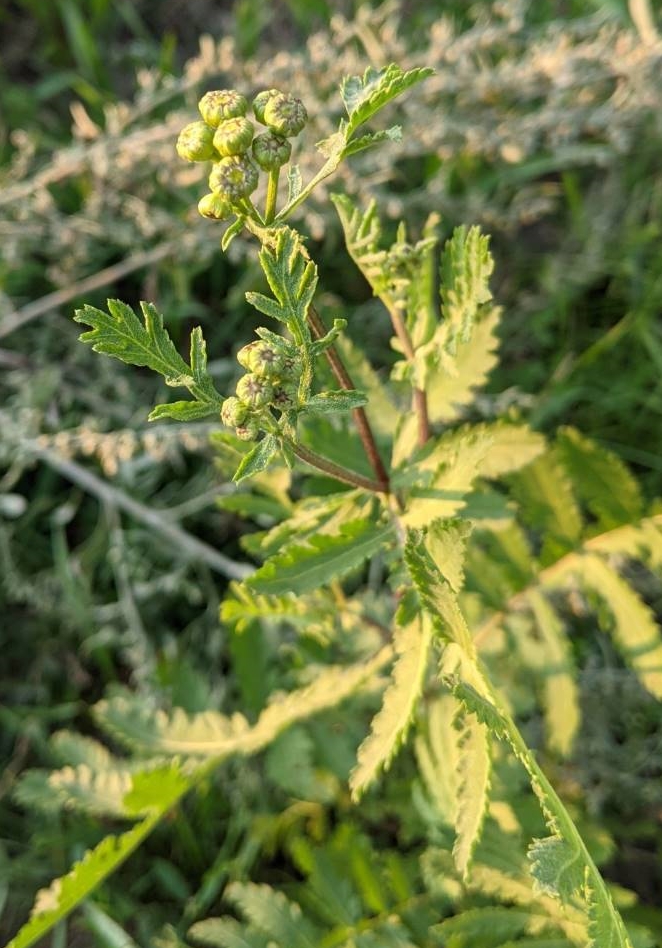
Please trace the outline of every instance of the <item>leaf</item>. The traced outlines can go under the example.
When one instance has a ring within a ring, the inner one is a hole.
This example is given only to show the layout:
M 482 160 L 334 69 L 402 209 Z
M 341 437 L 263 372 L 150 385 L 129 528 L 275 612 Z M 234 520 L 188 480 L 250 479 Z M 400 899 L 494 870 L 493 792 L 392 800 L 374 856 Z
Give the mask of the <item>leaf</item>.
M 362 519 L 345 523 L 338 534 L 330 536 L 321 535 L 309 537 L 306 545 L 290 545 L 283 553 L 270 558 L 261 568 L 245 582 L 258 592 L 273 595 L 293 592 L 303 593 L 328 583 L 333 579 L 342 577 L 376 554 L 393 539 L 393 526 L 372 524 L 368 520 Z
M 557 898 L 564 902 L 570 902 L 574 896 L 583 894 L 585 882 L 585 865 L 582 853 L 557 834 L 543 839 L 535 839 L 528 849 L 528 856 L 532 874 L 540 891 Z
M 244 220 L 239 216 L 235 221 L 226 228 L 221 239 L 221 248 L 225 253 L 234 239 L 242 230 L 244 225 Z
M 455 825 L 457 809 L 457 778 L 458 734 L 453 724 L 459 706 L 452 694 L 441 693 L 431 702 L 426 704 L 425 736 L 417 736 L 415 743 L 415 749 L 420 775 L 424 783 L 429 799 L 435 810 L 435 816 L 440 818 L 443 823 L 450 827 Z
M 527 466 L 545 450 L 545 440 L 542 435 L 530 429 L 527 425 L 498 422 L 494 424 L 485 424 L 473 427 L 473 431 L 484 429 L 489 434 L 491 441 L 489 449 L 480 466 L 480 476 L 491 479 L 497 478 Z
M 357 764 L 351 773 L 349 782 L 353 800 L 357 801 L 374 781 L 381 770 L 387 770 L 399 748 L 402 744 L 412 723 L 418 702 L 424 685 L 431 642 L 431 625 L 427 619 L 418 614 L 405 625 L 395 627 L 394 638 L 396 657 L 390 683 L 385 691 L 381 708 L 371 723 L 370 733 L 358 749 Z
M 464 561 L 467 541 L 471 533 L 471 524 L 459 519 L 434 521 L 429 527 L 426 534 L 426 547 L 436 567 L 455 593 L 459 593 L 464 583 Z
M 453 850 L 453 856 L 458 870 L 466 881 L 469 876 L 475 850 L 480 838 L 487 811 L 491 781 L 491 766 L 490 739 L 488 730 L 473 714 L 461 711 L 455 723 L 459 731 L 456 790 L 457 794 L 457 806 L 455 828 L 456 838 Z
M 346 128 L 346 137 L 348 140 L 358 127 L 367 121 L 387 104 L 412 86 L 433 74 L 434 70 L 426 67 L 412 69 L 405 72 L 397 65 L 392 63 L 379 71 L 369 66 L 362 76 L 351 76 L 344 79 L 341 85 L 341 96 L 349 117 Z
M 572 478 L 575 490 L 598 520 L 601 527 L 606 529 L 639 519 L 642 513 L 642 499 L 637 481 L 617 456 L 594 443 L 572 428 L 563 428 L 557 438 L 559 456 L 564 466 Z
M 540 636 L 543 654 L 541 663 L 545 677 L 545 720 L 549 735 L 549 743 L 561 755 L 566 756 L 570 753 L 579 724 L 580 718 L 578 689 L 574 677 L 574 670 L 572 658 L 563 624 L 546 597 L 536 590 L 532 590 L 527 593 L 527 599 L 532 611 Z
M 197 922 L 187 931 L 187 937 L 192 940 L 210 948 L 267 948 L 267 938 L 262 934 L 252 932 L 232 918 L 228 917 L 221 918 L 208 918 Z
M 621 918 L 614 908 L 612 900 L 607 890 L 603 887 L 599 889 L 589 888 L 588 894 L 589 918 L 589 933 L 590 941 L 587 948 L 632 948 L 632 944 Z
M 444 324 L 448 327 L 444 348 L 453 356 L 456 352 L 458 343 L 469 341 L 475 323 L 482 315 L 481 310 L 493 297 L 488 283 L 494 267 L 494 262 L 489 250 L 489 237 L 482 235 L 479 228 L 460 226 L 455 229 L 451 238 L 446 244 L 440 266 L 440 291 Z
M 616 644 L 627 662 L 636 673 L 643 686 L 657 698 L 662 698 L 662 637 L 653 612 L 642 600 L 631 586 L 596 553 L 573 558 L 570 567 L 577 575 L 581 582 L 595 592 L 608 606 L 613 619 L 613 636 Z
M 186 387 L 198 401 L 210 406 L 209 412 L 220 410 L 222 401 L 207 370 L 206 349 L 201 330 L 198 326 L 191 332 L 190 347 L 190 367 L 181 357 L 164 327 L 163 317 L 152 304 L 144 302 L 140 304 L 144 321 L 144 325 L 131 307 L 118 300 L 108 299 L 108 313 L 87 304 L 75 313 L 74 320 L 92 326 L 92 330 L 82 333 L 79 340 L 91 344 L 95 351 L 115 357 L 128 364 L 147 367 L 163 375 L 168 385 Z
M 267 935 L 283 948 L 318 948 L 320 941 L 320 934 L 310 921 L 304 917 L 299 905 L 287 899 L 285 895 L 268 886 L 251 883 L 232 882 L 225 890 L 224 897 L 236 906 L 255 928 Z
M 440 936 L 443 944 L 453 945 L 453 948 L 484 948 L 488 945 L 496 947 L 501 944 L 503 939 L 514 938 L 527 931 L 530 918 L 529 913 L 510 907 L 482 907 L 465 910 L 445 920 L 434 927 L 434 933 Z
M 423 607 L 429 614 L 443 638 L 457 644 L 465 655 L 470 658 L 476 657 L 472 638 L 456 599 L 455 593 L 436 565 L 426 545 L 425 534 L 421 531 L 410 530 L 407 534 L 404 556 L 408 570 Z
M 298 233 L 288 227 L 282 226 L 271 232 L 271 239 L 263 244 L 259 256 L 261 265 L 275 299 L 275 303 L 260 294 L 248 293 L 245 297 L 260 310 L 289 325 L 293 323 L 300 337 L 299 343 L 305 342 L 310 345 L 310 333 L 307 322 L 307 312 L 314 295 L 317 283 L 317 268 L 310 259 Z
M 302 178 L 299 166 L 297 165 L 290 165 L 287 173 L 288 193 L 287 202 L 288 204 L 296 199 L 302 191 Z
M 367 397 L 363 392 L 352 390 L 340 390 L 323 392 L 310 397 L 305 404 L 305 409 L 313 413 L 324 414 L 339 412 L 347 412 L 367 404 Z
M 261 472 L 265 470 L 278 452 L 279 446 L 279 441 L 273 434 L 266 434 L 261 441 L 250 450 L 242 459 L 233 476 L 233 482 L 238 483 L 245 479 Z
M 398 419 L 398 411 L 391 398 L 390 392 L 382 382 L 370 363 L 361 350 L 344 334 L 336 341 L 336 346 L 351 377 L 361 390 L 365 392 L 368 398 L 368 412 L 373 430 L 377 435 L 392 436 Z
M 496 333 L 501 315 L 501 308 L 484 306 L 477 316 L 470 338 L 465 341 L 461 339 L 456 340 L 452 357 L 437 358 L 435 366 L 429 370 L 425 386 L 427 397 L 429 418 L 433 423 L 453 421 L 459 416 L 463 407 L 473 402 L 476 390 L 484 386 L 491 371 L 498 362 L 497 352 L 499 341 Z M 447 352 L 451 348 L 450 339 L 452 334 L 450 324 L 444 322 L 439 325 L 433 341 L 437 353 Z
M 166 418 L 171 418 L 178 421 L 188 422 L 199 420 L 213 414 L 218 416 L 218 406 L 214 404 L 192 401 L 183 400 L 170 403 L 159 404 L 153 408 L 148 417 L 148 421 L 157 421 Z
M 396 125 L 386 129 L 364 135 L 359 138 L 352 139 L 344 148 L 342 154 L 345 158 L 379 144 L 385 141 L 400 142 L 402 139 L 402 131 L 400 126 Z

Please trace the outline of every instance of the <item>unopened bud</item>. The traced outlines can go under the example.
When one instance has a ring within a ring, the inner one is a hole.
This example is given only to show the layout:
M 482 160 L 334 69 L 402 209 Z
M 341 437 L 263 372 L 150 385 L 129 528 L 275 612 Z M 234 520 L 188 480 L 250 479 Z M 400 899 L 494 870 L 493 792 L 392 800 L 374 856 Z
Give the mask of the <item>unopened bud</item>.
M 287 138 L 296 136 L 303 130 L 308 118 L 307 112 L 302 102 L 297 98 L 289 94 L 280 93 L 268 99 L 264 108 L 264 123 L 277 135 Z
M 259 92 L 254 99 L 252 105 L 255 116 L 260 123 L 265 124 L 264 112 L 267 102 L 272 98 L 281 94 L 279 90 L 275 89 L 270 89 Z
M 237 384 L 236 389 L 237 397 L 251 409 L 256 409 L 264 407 L 270 403 L 273 395 L 273 386 L 269 380 L 250 373 L 242 377 Z
M 250 351 L 246 354 L 245 366 L 249 371 L 262 378 L 274 378 L 279 376 L 284 366 L 285 359 L 283 355 L 266 342 L 262 341 L 258 341 L 251 345 Z
M 204 218 L 219 220 L 223 220 L 229 217 L 232 213 L 231 205 L 224 195 L 218 192 L 212 192 L 203 196 L 198 203 L 198 211 Z
M 216 191 L 224 195 L 228 201 L 232 203 L 252 193 L 258 185 L 258 172 L 250 159 L 245 155 L 235 155 L 233 156 L 225 157 L 215 164 L 209 179 L 209 186 L 212 191 Z
M 252 145 L 252 151 L 254 159 L 261 169 L 267 171 L 276 170 L 288 162 L 291 154 L 291 145 L 286 139 L 271 132 L 267 132 L 256 137 Z
M 204 161 L 212 159 L 215 154 L 212 140 L 214 134 L 213 129 L 200 120 L 186 125 L 179 134 L 176 144 L 176 149 L 179 156 L 188 161 Z
M 245 115 L 248 107 L 248 103 L 245 97 L 234 90 L 216 90 L 207 92 L 198 103 L 198 107 L 204 121 L 213 128 L 217 127 L 222 120 Z
M 281 411 L 292 409 L 298 407 L 298 383 L 291 381 L 282 381 L 274 386 L 274 390 L 272 400 L 273 407 Z
M 256 439 L 260 429 L 256 420 L 249 420 L 245 425 L 237 426 L 235 430 L 235 433 L 238 438 L 244 441 L 252 441 Z
M 223 156 L 229 156 L 242 154 L 246 152 L 250 146 L 253 138 L 254 130 L 253 124 L 247 119 L 242 116 L 221 121 L 213 136 L 213 146 Z
M 236 427 L 244 424 L 248 416 L 249 411 L 248 406 L 234 396 L 232 396 L 224 400 L 221 409 L 221 418 L 223 423 L 229 427 Z

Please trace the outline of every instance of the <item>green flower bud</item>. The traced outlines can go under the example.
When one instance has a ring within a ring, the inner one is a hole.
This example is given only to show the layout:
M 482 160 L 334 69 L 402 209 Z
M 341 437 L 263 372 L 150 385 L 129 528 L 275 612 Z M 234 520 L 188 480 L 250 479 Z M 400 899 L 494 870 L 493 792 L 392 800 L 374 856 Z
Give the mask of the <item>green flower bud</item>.
M 229 156 L 243 154 L 250 147 L 254 132 L 254 126 L 249 120 L 243 117 L 238 117 L 221 121 L 213 136 L 213 144 L 216 150 L 223 156 Z
M 272 400 L 273 407 L 281 411 L 292 409 L 297 407 L 299 403 L 298 398 L 298 383 L 293 381 L 282 381 L 274 385 L 274 390 Z
M 245 155 L 236 155 L 223 158 L 215 164 L 209 179 L 209 186 L 211 190 L 222 194 L 229 202 L 233 203 L 248 195 L 254 191 L 258 183 L 258 172 L 250 159 Z
M 188 161 L 204 161 L 212 159 L 215 153 L 212 141 L 213 137 L 213 129 L 200 120 L 186 125 L 179 134 L 176 144 L 176 149 L 179 156 Z
M 232 396 L 224 400 L 220 412 L 223 423 L 229 427 L 236 427 L 244 424 L 248 416 L 249 411 L 248 406 L 241 401 L 236 397 Z
M 234 90 L 218 90 L 207 92 L 198 103 L 198 107 L 204 121 L 213 128 L 217 127 L 222 120 L 245 115 L 248 107 L 248 103 L 245 97 Z
M 279 168 L 288 162 L 291 154 L 291 145 L 286 139 L 271 132 L 267 132 L 255 138 L 252 145 L 252 151 L 254 159 L 261 169 L 271 171 Z
M 267 406 L 271 401 L 273 394 L 273 388 L 272 384 L 269 380 L 250 373 L 242 377 L 237 384 L 236 389 L 237 397 L 251 409 L 258 409 Z
M 232 210 L 229 202 L 222 193 L 212 193 L 203 196 L 198 203 L 198 211 L 204 217 L 209 219 L 222 220 L 227 218 L 231 215 Z
M 235 432 L 236 436 L 242 440 L 247 441 L 252 441 L 256 439 L 260 429 L 256 420 L 250 420 L 244 425 L 236 427 Z
M 255 116 L 261 124 L 265 124 L 264 112 L 267 102 L 272 98 L 281 94 L 279 90 L 275 89 L 260 91 L 254 99 L 252 105 Z
M 264 123 L 277 135 L 287 138 L 297 136 L 304 127 L 308 118 L 307 112 L 302 102 L 290 94 L 281 93 L 269 98 L 264 108 Z
M 258 377 L 272 379 L 280 375 L 284 367 L 285 359 L 283 355 L 266 342 L 260 340 L 249 344 L 238 353 L 238 359 L 243 366 Z

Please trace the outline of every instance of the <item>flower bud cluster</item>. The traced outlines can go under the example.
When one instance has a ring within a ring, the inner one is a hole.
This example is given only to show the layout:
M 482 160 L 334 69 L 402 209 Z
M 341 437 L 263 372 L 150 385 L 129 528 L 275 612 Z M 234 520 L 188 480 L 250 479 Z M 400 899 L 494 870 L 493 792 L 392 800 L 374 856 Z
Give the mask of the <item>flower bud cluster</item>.
M 229 217 L 233 210 L 254 191 L 258 184 L 259 168 L 268 172 L 275 171 L 288 162 L 291 154 L 291 144 L 289 140 L 299 134 L 307 122 L 307 111 L 299 99 L 274 88 L 259 93 L 252 102 L 253 112 L 258 122 L 267 126 L 267 131 L 255 137 L 254 123 L 246 117 L 249 106 L 247 99 L 235 90 L 216 90 L 205 93 L 198 105 L 202 120 L 191 123 L 182 130 L 177 140 L 176 149 L 182 159 L 195 162 L 211 160 L 214 164 L 209 180 L 210 192 L 199 201 L 198 210 L 203 217 L 220 220 Z
M 271 407 L 281 412 L 297 407 L 298 401 L 299 374 L 295 360 L 285 347 L 278 347 L 262 340 L 257 340 L 243 347 L 237 355 L 238 362 L 248 371 L 238 381 L 235 395 L 224 401 L 221 410 L 221 418 L 224 424 L 235 429 L 237 436 L 243 440 L 255 440 L 261 427 L 260 421 Z

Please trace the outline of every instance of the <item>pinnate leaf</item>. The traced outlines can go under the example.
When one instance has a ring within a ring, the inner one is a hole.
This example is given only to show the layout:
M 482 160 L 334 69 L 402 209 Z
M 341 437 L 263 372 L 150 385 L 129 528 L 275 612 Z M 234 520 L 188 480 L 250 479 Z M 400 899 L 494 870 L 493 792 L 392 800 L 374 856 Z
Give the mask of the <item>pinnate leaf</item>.
M 391 101 L 412 86 L 433 74 L 434 70 L 426 67 L 404 71 L 397 65 L 392 63 L 380 70 L 368 67 L 362 76 L 352 76 L 344 78 L 341 88 L 341 96 L 348 114 L 346 133 L 347 140 L 358 127 L 369 119 Z
M 458 748 L 456 792 L 457 792 L 456 833 L 453 855 L 458 870 L 466 880 L 469 876 L 474 853 L 480 838 L 488 807 L 491 776 L 490 736 L 488 730 L 473 713 L 460 712 L 456 724 L 460 733 Z
M 583 854 L 565 839 L 556 834 L 547 838 L 534 840 L 528 850 L 531 871 L 539 890 L 544 893 L 568 902 L 576 895 L 582 893 L 585 880 L 584 876 L 585 864 Z

